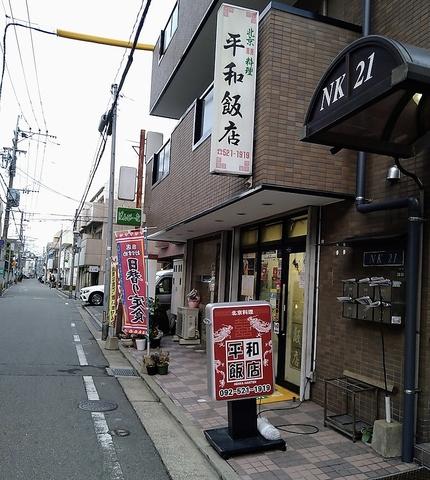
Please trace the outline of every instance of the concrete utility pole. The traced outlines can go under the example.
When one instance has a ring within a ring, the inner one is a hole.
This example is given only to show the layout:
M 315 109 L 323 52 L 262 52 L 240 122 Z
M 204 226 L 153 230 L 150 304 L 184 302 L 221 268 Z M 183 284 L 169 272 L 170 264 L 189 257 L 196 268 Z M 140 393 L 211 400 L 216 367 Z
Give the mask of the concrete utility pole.
M 75 258 L 77 247 L 77 240 L 79 233 L 80 232 L 76 231 L 77 227 L 77 218 L 78 212 L 76 209 L 75 214 L 75 221 L 74 221 L 72 230 L 73 230 L 72 256 L 71 263 L 70 281 L 69 292 L 69 299 L 73 298 L 72 297 L 73 291 L 74 273 L 75 263 Z M 75 292 L 75 299 L 76 297 L 76 290 Z
M 115 83 L 112 87 L 112 94 L 115 102 L 112 109 L 110 122 L 112 122 L 111 159 L 110 166 L 108 211 L 107 216 L 107 228 L 106 249 L 105 266 L 104 289 L 103 315 L 102 330 L 102 340 L 106 340 L 109 332 L 109 309 L 110 291 L 111 261 L 112 255 L 113 233 L 114 196 L 115 163 L 116 135 L 116 124 L 117 108 L 116 95 L 118 86 Z
M 9 167 L 9 181 L 7 193 L 5 214 L 0 257 L 0 272 L 3 272 L 0 276 L 0 294 L 4 288 L 4 279 L 5 273 L 4 269 L 5 265 L 5 255 L 7 243 L 8 231 L 9 227 L 10 215 L 12 204 L 10 193 L 13 186 L 14 179 L 16 171 L 16 164 L 18 144 L 19 126 L 19 122 L 20 116 L 17 117 L 17 122 L 14 134 L 11 159 Z M 10 268 L 9 264 L 8 271 Z

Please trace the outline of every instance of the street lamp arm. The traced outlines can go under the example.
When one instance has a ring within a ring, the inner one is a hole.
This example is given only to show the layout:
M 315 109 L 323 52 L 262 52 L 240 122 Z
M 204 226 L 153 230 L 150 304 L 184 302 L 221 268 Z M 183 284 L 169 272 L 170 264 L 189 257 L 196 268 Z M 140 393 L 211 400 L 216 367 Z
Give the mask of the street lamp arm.
M 127 48 L 132 48 L 133 43 L 126 41 L 113 39 L 80 33 L 57 29 L 56 32 L 58 37 L 60 37 L 101 44 L 120 47 Z M 137 43 L 135 48 L 138 50 L 153 51 L 155 46 L 148 44 L 141 44 Z

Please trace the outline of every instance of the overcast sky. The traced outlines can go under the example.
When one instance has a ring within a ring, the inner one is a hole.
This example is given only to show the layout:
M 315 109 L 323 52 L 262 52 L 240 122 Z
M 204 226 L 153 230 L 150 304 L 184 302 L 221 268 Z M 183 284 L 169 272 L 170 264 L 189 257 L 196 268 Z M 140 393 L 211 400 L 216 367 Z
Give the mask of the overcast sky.
M 79 200 L 83 193 L 99 140 L 98 127 L 101 114 L 107 110 L 112 82 L 118 82 L 126 62 L 126 57 L 115 80 L 125 49 L 65 39 L 33 31 L 31 38 L 29 29 L 9 27 L 6 42 L 6 70 L 0 104 L 0 149 L 12 146 L 12 139 L 18 115 L 23 113 L 25 119 L 20 119 L 20 130 L 45 131 L 41 102 L 49 134 L 58 138 L 44 143 L 22 139 L 18 147 L 28 153 L 18 156 L 15 187 L 39 190 L 39 193 L 21 194 L 21 210 L 34 214 L 26 224 L 25 233 L 30 248 L 40 253 L 45 245 L 60 228 L 71 228 L 71 222 L 61 220 L 73 214 L 77 203 L 36 184 L 30 177 L 40 178 L 42 183 L 66 196 Z M 118 39 L 128 40 L 143 0 L 0 0 L 5 26 L 5 14 L 11 16 L 11 9 L 16 20 L 28 21 L 27 4 L 32 24 L 44 29 L 53 30 L 57 28 Z M 121 165 L 137 166 L 137 156 L 132 146 L 138 144 L 140 129 L 160 131 L 168 137 L 175 124 L 173 121 L 149 116 L 149 98 L 151 75 L 152 53 L 136 50 L 133 63 L 122 91 L 124 96 L 119 103 L 117 127 L 117 168 Z M 139 42 L 154 44 L 166 22 L 176 0 L 153 0 Z M 90 193 L 93 193 L 106 183 L 110 156 L 110 139 L 103 160 Z M 33 44 L 40 89 L 39 98 L 31 39 Z M 12 217 L 9 237 L 16 236 L 17 230 Z M 7 183 L 7 171 L 0 167 L 0 172 Z M 19 224 L 20 214 L 15 211 L 15 222 Z M 5 199 L 5 192 L 0 185 L 0 196 Z

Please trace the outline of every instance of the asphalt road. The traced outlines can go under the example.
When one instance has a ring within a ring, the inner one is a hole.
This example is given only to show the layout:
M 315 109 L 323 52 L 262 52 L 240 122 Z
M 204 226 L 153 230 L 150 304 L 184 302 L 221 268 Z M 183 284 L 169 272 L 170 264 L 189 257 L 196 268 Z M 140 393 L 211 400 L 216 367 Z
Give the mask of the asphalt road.
M 21 284 L 11 287 L 0 300 L 0 415 L 0 480 L 93 480 L 142 480 L 168 480 L 168 475 L 154 446 L 125 396 L 117 380 L 105 373 L 106 362 L 96 342 L 82 320 L 76 307 L 53 289 L 34 280 L 26 280 Z M 78 409 L 78 402 L 98 399 L 118 404 L 118 409 L 100 414 Z M 121 437 L 108 432 L 126 430 L 131 434 Z

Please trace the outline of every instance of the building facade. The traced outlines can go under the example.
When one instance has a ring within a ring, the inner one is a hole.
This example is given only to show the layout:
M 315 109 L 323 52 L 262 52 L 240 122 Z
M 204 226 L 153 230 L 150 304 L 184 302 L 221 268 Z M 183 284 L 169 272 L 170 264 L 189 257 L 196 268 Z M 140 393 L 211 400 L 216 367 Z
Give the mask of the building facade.
M 383 211 L 363 215 L 356 208 L 356 153 L 351 150 L 330 151 L 330 147 L 302 142 L 305 118 L 315 89 L 339 52 L 362 36 L 362 1 L 233 1 L 228 3 L 259 11 L 252 176 L 210 174 L 210 161 L 217 12 L 222 2 L 179 0 L 154 50 L 151 98 L 151 114 L 179 119 L 170 139 L 147 162 L 145 205 L 147 224 L 156 226 L 149 239 L 185 245 L 185 291 L 198 288 L 203 303 L 257 299 L 268 301 L 272 307 L 276 382 L 317 402 L 324 403 L 324 380 L 348 375 L 389 392 L 393 418 L 404 421 L 405 312 L 407 221 L 407 209 Z M 430 5 L 424 0 L 411 2 L 383 1 L 371 2 L 371 33 L 430 50 L 430 34 L 424 25 L 430 14 Z M 427 341 L 430 323 L 427 312 L 428 292 L 428 251 L 427 230 L 424 225 L 420 295 L 420 318 L 417 357 L 417 377 L 416 442 L 430 442 L 430 390 Z M 402 164 L 421 179 L 423 186 L 421 195 L 414 179 L 402 174 L 396 183 L 384 180 L 393 158 L 370 154 L 366 174 L 366 198 L 374 201 L 416 195 L 427 198 L 428 178 L 424 155 L 416 155 Z M 358 405 L 359 415 L 367 419 L 384 416 L 382 396 L 376 412 L 365 397 Z M 342 96 L 342 77 L 326 96 L 336 100 Z M 333 399 L 332 409 L 340 408 L 342 398 Z M 384 284 L 371 283 L 376 277 L 388 281 Z M 365 305 L 367 296 L 373 305 Z

